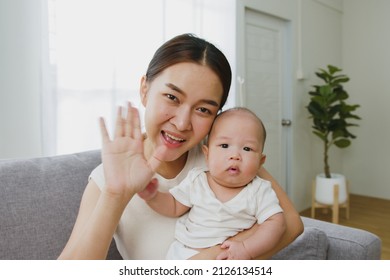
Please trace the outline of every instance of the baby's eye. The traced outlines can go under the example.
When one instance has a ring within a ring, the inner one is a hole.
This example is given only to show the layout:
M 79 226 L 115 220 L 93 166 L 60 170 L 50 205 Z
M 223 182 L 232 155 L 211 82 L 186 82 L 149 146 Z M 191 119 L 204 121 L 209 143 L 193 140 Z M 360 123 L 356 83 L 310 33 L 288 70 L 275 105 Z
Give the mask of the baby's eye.
M 253 150 L 249 147 L 244 147 L 243 150 L 246 151 L 250 151 Z
M 224 148 L 224 149 L 228 148 L 228 144 L 221 144 L 220 147 Z

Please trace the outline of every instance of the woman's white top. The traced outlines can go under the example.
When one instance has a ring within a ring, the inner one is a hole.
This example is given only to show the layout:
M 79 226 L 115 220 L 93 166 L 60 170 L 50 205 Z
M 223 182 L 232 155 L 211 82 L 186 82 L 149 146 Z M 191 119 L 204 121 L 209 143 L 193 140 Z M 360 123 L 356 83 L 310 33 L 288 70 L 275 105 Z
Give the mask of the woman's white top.
M 235 235 L 239 232 L 252 227 L 256 222 L 260 224 L 276 213 L 282 212 L 279 202 L 270 182 L 256 177 L 244 188 L 237 195 L 225 202 L 221 202 L 210 188 L 208 184 L 206 172 L 208 168 L 200 167 L 190 171 L 187 177 L 178 186 L 171 189 L 170 192 L 179 202 L 191 208 L 188 214 L 180 217 L 178 221 L 175 235 L 176 239 L 185 245 L 192 248 L 205 248 L 220 244 L 228 238 Z
M 123 259 L 135 259 L 139 260 L 148 259 L 165 259 L 169 246 L 173 242 L 175 226 L 177 218 L 171 218 L 160 215 L 153 210 L 136 194 L 131 200 L 124 211 L 114 236 L 118 250 Z M 206 166 L 204 156 L 201 150 L 201 144 L 189 151 L 186 164 L 182 171 L 174 179 L 166 179 L 156 173 L 155 177 L 159 183 L 159 190 L 163 192 L 167 192 L 173 187 L 179 184 L 187 175 L 189 171 L 195 167 Z M 90 176 L 101 190 L 105 185 L 104 171 L 102 164 L 93 170 Z

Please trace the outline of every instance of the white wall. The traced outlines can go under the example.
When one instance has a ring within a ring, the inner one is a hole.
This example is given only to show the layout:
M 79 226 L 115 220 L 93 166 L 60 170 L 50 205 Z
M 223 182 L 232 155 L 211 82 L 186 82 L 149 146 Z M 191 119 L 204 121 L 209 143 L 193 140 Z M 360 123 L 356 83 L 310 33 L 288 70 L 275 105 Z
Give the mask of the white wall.
M 0 158 L 37 156 L 41 155 L 40 99 L 40 95 L 41 43 L 40 34 L 41 8 L 40 1 L 22 0 L 0 0 L 0 113 Z
M 297 97 L 295 104 L 295 123 L 299 126 L 294 129 L 294 158 L 299 159 L 292 164 L 294 165 L 295 191 L 293 199 L 297 206 L 298 210 L 302 210 L 311 206 L 311 184 L 317 173 L 323 172 L 323 142 L 312 133 L 312 122 L 308 118 L 309 114 L 306 108 L 309 102 L 309 97 L 308 92 L 312 89 L 312 85 L 316 84 L 321 81 L 314 75 L 319 68 L 326 68 L 327 64 L 331 64 L 342 68 L 342 8 L 341 1 L 333 1 L 301 0 L 302 47 L 301 51 L 302 61 L 302 73 L 303 79 L 299 81 L 301 88 L 298 88 Z M 335 147 L 331 149 L 329 156 L 331 171 L 337 173 L 343 173 L 342 166 L 342 160 L 339 149 Z
M 390 200 L 390 150 L 389 146 L 390 140 L 390 112 L 389 108 L 390 100 L 390 34 L 389 30 L 390 22 L 390 1 L 386 0 L 367 1 L 363 0 L 344 0 L 343 31 L 343 61 L 344 69 L 351 79 L 347 88 L 353 102 L 360 104 L 359 114 L 362 118 L 360 126 L 354 130 L 357 137 L 352 146 L 343 152 L 343 170 L 351 182 L 351 193 L 382 198 Z

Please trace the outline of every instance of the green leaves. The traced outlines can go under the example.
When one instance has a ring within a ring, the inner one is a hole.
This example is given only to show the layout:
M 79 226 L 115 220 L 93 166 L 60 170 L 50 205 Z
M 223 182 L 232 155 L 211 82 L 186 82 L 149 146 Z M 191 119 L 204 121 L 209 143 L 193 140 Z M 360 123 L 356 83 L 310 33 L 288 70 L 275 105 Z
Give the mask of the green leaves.
M 323 82 L 323 84 L 317 85 L 313 85 L 313 90 L 308 93 L 311 97 L 307 108 L 313 121 L 313 133 L 321 139 L 325 143 L 324 160 L 325 167 L 328 166 L 328 150 L 333 144 L 339 148 L 347 148 L 351 143 L 350 139 L 357 138 L 347 129 L 352 126 L 359 126 L 350 120 L 360 120 L 361 118 L 353 112 L 361 105 L 352 105 L 345 103 L 349 96 L 342 85 L 350 80 L 348 76 L 338 73 L 342 70 L 332 65 L 328 65 L 326 70 L 322 69 L 315 73 Z
M 330 65 L 328 65 L 328 67 L 330 75 L 332 75 L 337 72 L 341 71 L 342 70 L 334 66 Z
M 339 140 L 334 142 L 335 145 L 340 148 L 344 148 L 348 147 L 351 143 L 351 141 L 347 139 L 341 139 Z

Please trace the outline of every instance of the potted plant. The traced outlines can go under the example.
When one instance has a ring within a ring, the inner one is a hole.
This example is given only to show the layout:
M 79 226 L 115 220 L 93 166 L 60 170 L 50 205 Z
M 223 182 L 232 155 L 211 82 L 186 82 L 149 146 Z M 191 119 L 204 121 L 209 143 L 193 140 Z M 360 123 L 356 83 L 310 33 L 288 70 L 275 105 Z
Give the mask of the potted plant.
M 329 150 L 333 145 L 339 148 L 346 148 L 351 144 L 351 140 L 357 137 L 347 129 L 358 124 L 349 122 L 352 120 L 358 120 L 361 118 L 353 113 L 360 105 L 350 105 L 345 101 L 350 97 L 342 85 L 349 81 L 349 77 L 339 73 L 343 70 L 329 64 L 326 69 L 320 69 L 315 73 L 324 83 L 320 85 L 314 85 L 314 90 L 309 92 L 311 98 L 307 107 L 313 124 L 313 133 L 323 141 L 323 153 L 324 173 L 317 176 L 316 181 L 316 192 L 315 196 L 317 201 L 324 204 L 333 204 L 333 186 L 339 184 L 339 202 L 341 203 L 347 199 L 347 194 L 345 177 L 341 174 L 331 173 L 329 163 Z

